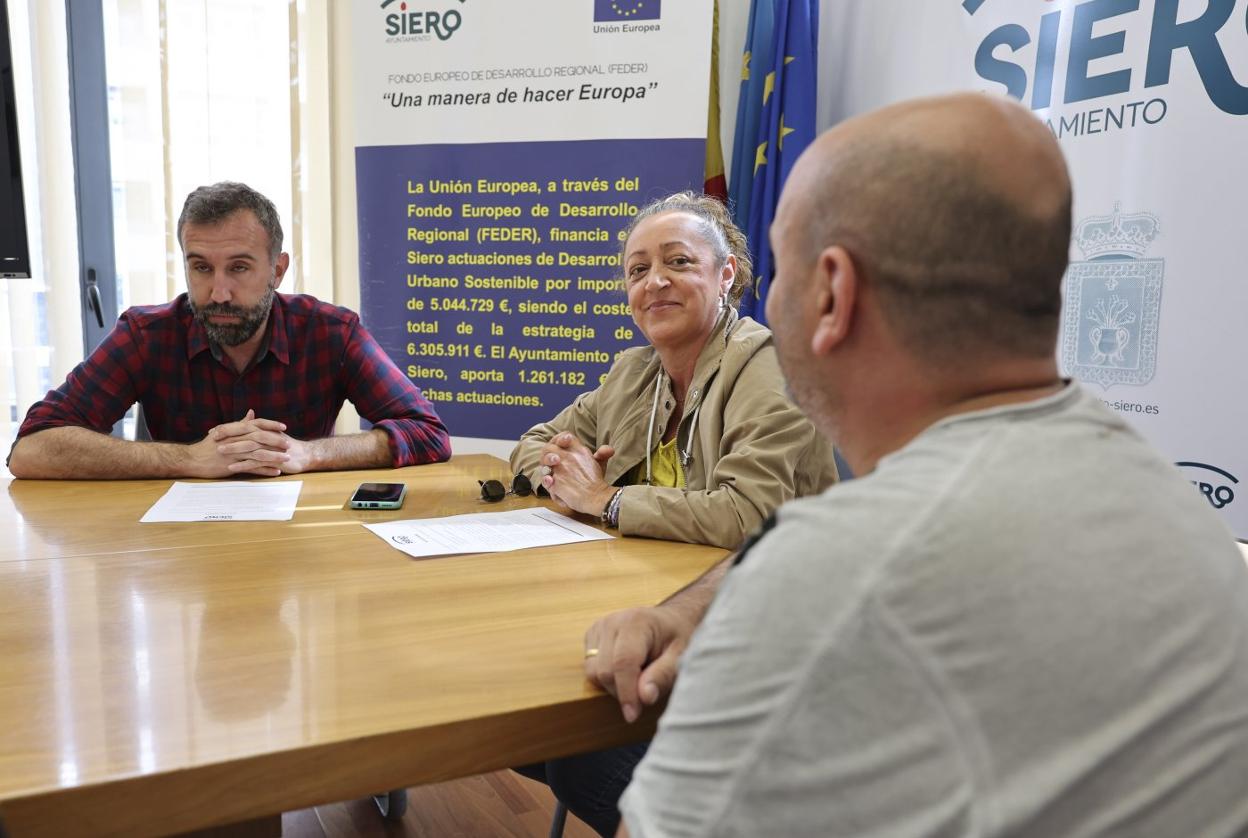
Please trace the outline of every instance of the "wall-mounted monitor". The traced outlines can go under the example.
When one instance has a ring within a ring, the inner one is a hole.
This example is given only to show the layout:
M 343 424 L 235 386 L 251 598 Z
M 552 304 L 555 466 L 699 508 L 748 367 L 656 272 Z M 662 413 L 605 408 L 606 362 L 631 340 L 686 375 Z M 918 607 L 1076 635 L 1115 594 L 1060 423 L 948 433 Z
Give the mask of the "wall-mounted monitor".
M 11 45 L 8 18 L 7 0 L 0 0 L 0 278 L 30 277 L 30 262 L 23 192 Z

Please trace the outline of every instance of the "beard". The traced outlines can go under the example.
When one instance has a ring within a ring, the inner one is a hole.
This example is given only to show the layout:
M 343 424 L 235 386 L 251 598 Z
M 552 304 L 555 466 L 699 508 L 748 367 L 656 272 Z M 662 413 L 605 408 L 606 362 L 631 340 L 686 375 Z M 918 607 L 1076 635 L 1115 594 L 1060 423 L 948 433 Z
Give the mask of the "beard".
M 839 425 L 839 418 L 842 407 L 835 388 L 830 386 L 824 375 L 814 369 L 816 359 L 808 354 L 802 355 L 794 345 L 809 341 L 809 337 L 778 328 L 773 334 L 776 357 L 782 373 L 786 395 L 823 435 L 836 442 Z
M 195 317 L 204 327 L 210 340 L 220 345 L 233 347 L 242 344 L 253 336 L 267 321 L 275 294 L 275 285 L 270 282 L 263 297 L 256 305 L 249 307 L 240 307 L 227 304 L 209 304 L 198 307 L 191 301 L 191 308 Z M 237 323 L 215 323 L 208 319 L 212 316 L 229 316 L 239 318 Z

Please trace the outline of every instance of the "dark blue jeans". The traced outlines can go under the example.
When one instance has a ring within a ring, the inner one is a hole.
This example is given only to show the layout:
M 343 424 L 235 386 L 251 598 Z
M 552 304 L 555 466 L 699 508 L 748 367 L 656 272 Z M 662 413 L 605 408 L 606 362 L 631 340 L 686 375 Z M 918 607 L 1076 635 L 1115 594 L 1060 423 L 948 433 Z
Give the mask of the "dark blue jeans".
M 574 814 L 605 838 L 614 837 L 620 822 L 618 801 L 630 781 L 635 768 L 645 754 L 649 743 L 642 743 L 603 751 L 578 755 L 520 767 L 515 770 L 527 777 L 546 783 L 558 799 Z

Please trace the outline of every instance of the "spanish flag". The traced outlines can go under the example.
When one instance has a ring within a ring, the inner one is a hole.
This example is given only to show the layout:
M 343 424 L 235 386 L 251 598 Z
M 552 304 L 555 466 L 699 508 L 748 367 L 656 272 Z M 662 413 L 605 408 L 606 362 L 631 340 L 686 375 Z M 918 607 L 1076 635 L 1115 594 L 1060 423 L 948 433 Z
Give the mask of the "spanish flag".
M 724 202 L 728 201 L 727 184 L 720 133 L 719 82 L 719 59 L 718 55 L 719 29 L 718 0 L 714 0 L 713 19 L 707 135 L 704 170 L 704 192 Z

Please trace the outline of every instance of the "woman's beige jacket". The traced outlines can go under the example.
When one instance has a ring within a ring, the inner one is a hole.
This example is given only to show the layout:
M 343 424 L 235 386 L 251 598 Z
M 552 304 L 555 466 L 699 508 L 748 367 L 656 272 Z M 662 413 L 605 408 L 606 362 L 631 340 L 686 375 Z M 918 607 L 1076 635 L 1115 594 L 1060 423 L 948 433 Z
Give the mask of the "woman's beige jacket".
M 774 509 L 791 498 L 820 492 L 837 479 L 831 446 L 788 398 L 769 329 L 750 319 L 732 316 L 709 339 L 698 360 L 677 433 L 678 449 L 691 455 L 684 467 L 687 489 L 632 485 L 623 488 L 619 513 L 620 533 L 736 548 Z M 623 351 L 596 390 L 583 394 L 553 419 L 524 433 L 511 456 L 512 472 L 527 474 L 537 487 L 540 450 L 555 435 L 569 430 L 591 450 L 610 444 L 616 451 L 604 468 L 607 483 L 623 485 L 627 474 L 641 462 L 643 471 L 657 376 L 661 369 L 658 353 L 648 345 Z M 668 378 L 654 417 L 652 446 L 658 443 L 676 402 Z

